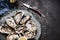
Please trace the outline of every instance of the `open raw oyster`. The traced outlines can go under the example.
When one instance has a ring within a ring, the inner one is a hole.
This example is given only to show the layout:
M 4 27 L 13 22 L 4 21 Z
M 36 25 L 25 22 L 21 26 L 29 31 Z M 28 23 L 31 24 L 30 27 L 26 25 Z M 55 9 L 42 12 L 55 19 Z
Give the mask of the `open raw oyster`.
M 14 34 L 16 32 L 14 30 L 5 24 L 0 27 L 0 32 L 4 34 Z
M 18 40 L 19 36 L 16 34 L 12 34 L 14 35 L 9 35 L 7 36 L 7 40 Z
M 40 25 L 38 21 L 33 17 L 33 15 L 26 11 L 22 10 L 18 10 L 16 11 L 11 13 L 1 19 L 3 21 L 4 18 L 4 23 L 1 23 L 4 25 L 1 25 L 0 29 L 0 33 L 8 34 L 7 38 L 6 36 L 7 39 L 5 40 L 21 40 L 22 36 L 24 38 L 26 38 L 26 40 L 35 38 L 38 39 L 36 37 L 40 35 L 36 35 L 41 33 L 37 33 L 38 31 L 37 32 L 38 28 L 39 26 L 40 28 Z M 41 30 L 40 29 L 40 31 L 41 31 Z

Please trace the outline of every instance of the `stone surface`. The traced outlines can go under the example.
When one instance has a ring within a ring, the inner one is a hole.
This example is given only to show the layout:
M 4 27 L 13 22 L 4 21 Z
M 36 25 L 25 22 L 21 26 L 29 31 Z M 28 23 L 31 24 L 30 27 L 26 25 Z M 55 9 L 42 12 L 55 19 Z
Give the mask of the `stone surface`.
M 60 8 L 59 4 L 60 6 L 60 4 L 58 0 L 23 0 L 19 0 L 19 2 L 20 3 L 18 7 L 18 8 L 22 9 L 22 8 L 25 9 L 25 6 L 24 8 L 20 5 L 22 4 L 22 2 L 32 5 L 32 6 L 36 6 L 40 8 L 44 13 L 47 13 L 44 15 L 47 15 L 45 19 L 43 18 L 41 18 L 41 21 L 40 21 L 42 25 L 42 34 L 39 40 L 60 40 L 60 31 L 59 33 L 60 27 L 59 28 L 60 24 L 60 21 L 59 23 L 60 19 L 59 20 L 60 16 L 59 12 L 60 14 L 60 11 L 59 6 Z M 0 40 L 3 40 L 1 39 L 2 37 L 1 36 L 3 35 L 0 35 Z M 20 1 L 21 1 L 22 1 L 21 3 Z M 46 12 L 46 11 L 47 11 L 48 12 Z M 42 22 L 42 20 L 43 20 L 43 21 Z

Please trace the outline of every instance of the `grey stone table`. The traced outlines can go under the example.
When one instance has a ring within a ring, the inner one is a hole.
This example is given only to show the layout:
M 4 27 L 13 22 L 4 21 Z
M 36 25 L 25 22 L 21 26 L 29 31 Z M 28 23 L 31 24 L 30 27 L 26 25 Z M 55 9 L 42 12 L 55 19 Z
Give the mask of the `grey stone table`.
M 60 8 L 59 4 L 60 6 L 60 4 L 58 0 L 22 0 L 18 0 L 19 6 L 18 4 L 18 8 L 23 9 L 24 9 L 21 5 L 21 4 L 22 2 L 27 3 L 28 4 L 32 6 L 36 6 L 43 11 L 45 16 L 47 17 L 43 18 L 42 16 L 39 20 L 40 20 L 42 27 L 41 25 L 42 31 L 42 33 L 39 39 L 40 40 L 60 40 L 60 31 L 59 33 L 60 27 L 60 18 L 59 20 L 60 16 L 59 12 L 60 14 L 60 11 L 59 6 Z M 5 40 L 5 36 L 1 37 L 3 34 L 1 35 L 0 36 L 0 40 L 4 37 Z M 20 1 L 21 1 L 22 1 L 21 3 Z

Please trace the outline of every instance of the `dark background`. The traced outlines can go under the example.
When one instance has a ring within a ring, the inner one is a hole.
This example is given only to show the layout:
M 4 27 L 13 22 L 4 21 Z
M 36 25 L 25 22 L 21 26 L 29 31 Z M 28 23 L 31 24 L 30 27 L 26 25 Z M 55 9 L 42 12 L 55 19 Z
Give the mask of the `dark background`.
M 47 35 L 47 40 L 60 40 L 60 4 L 59 0 L 41 0 L 43 4 L 43 7 L 47 9 L 48 11 L 48 18 L 47 21 L 48 19 L 47 23 L 48 22 Z

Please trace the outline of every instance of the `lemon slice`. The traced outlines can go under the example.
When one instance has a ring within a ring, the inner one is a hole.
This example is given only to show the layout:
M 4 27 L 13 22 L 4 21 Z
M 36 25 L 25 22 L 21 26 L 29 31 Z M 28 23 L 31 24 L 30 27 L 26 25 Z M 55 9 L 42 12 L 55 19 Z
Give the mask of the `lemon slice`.
M 14 3 L 18 0 L 10 0 L 10 3 Z
M 25 37 L 21 37 L 17 40 L 27 40 L 27 38 Z

